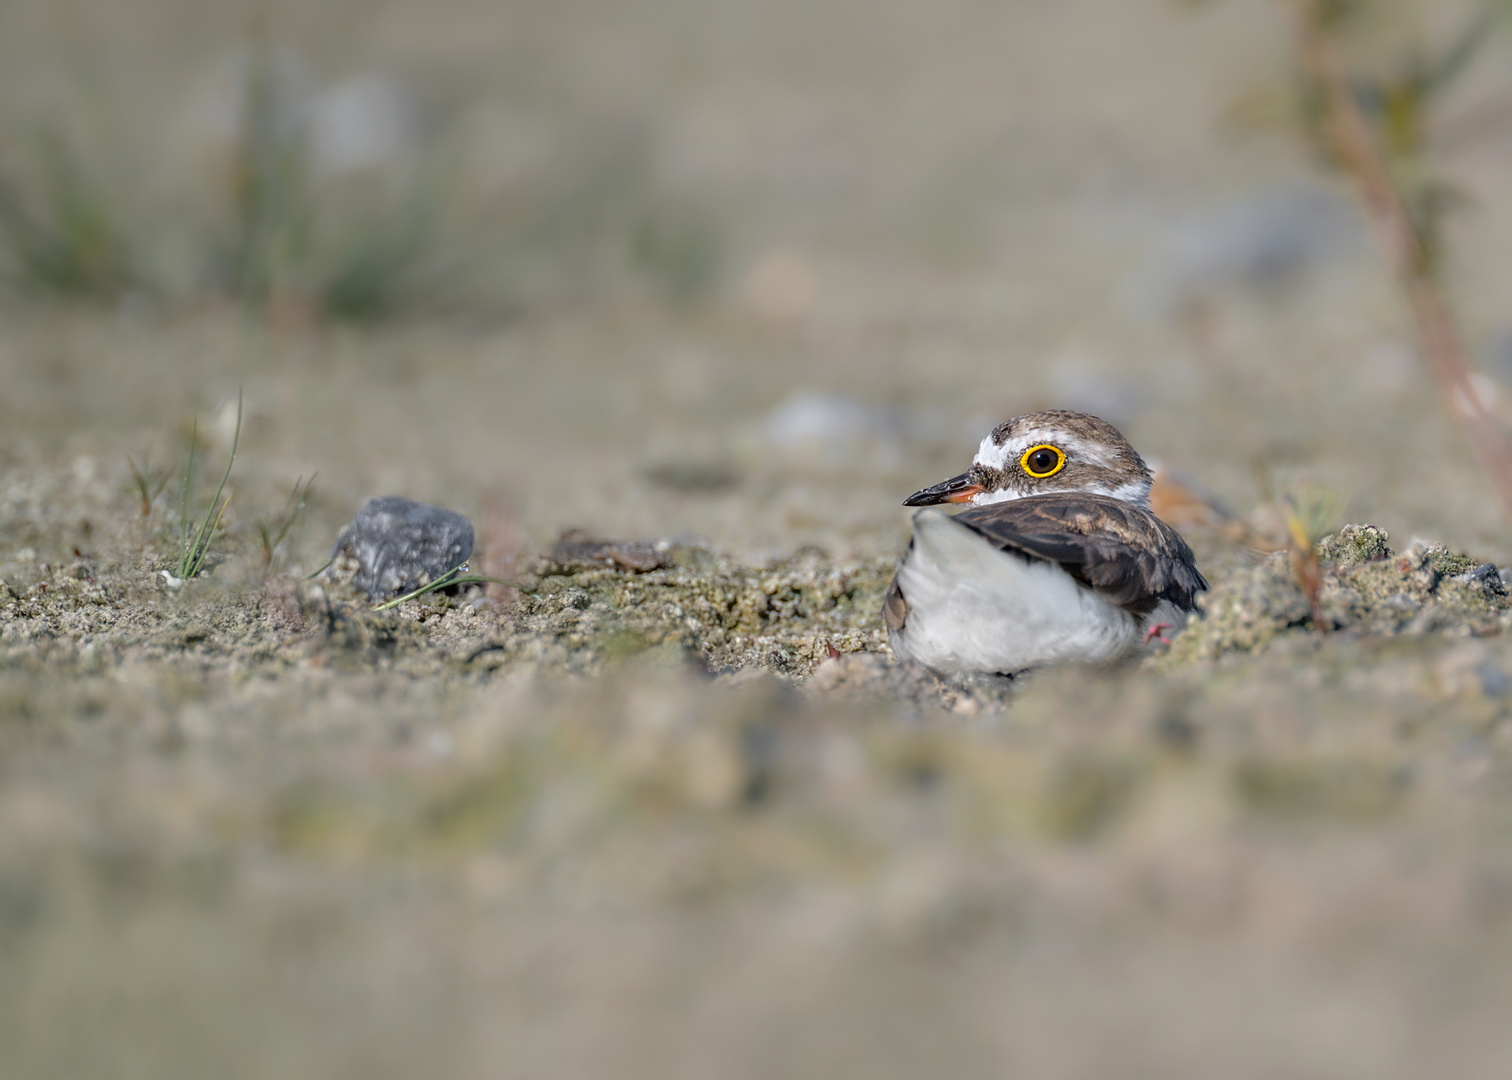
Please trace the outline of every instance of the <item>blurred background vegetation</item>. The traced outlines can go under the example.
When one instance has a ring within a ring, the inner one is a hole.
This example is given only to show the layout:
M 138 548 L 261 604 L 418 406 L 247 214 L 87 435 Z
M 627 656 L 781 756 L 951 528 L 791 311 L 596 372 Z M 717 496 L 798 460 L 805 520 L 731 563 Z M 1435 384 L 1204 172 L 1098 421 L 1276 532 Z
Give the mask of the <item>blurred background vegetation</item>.
M 646 0 L 615 19 L 583 2 L 549 12 L 525 2 L 501 11 L 456 0 L 437 8 L 432 22 L 396 3 L 357 20 L 348 4 L 227 4 L 208 14 L 168 0 L 140 0 L 125 7 L 17 2 L 7 5 L 0 234 L 10 289 L 112 304 L 130 300 L 185 304 L 223 296 L 261 311 L 280 306 L 328 319 L 381 318 L 409 312 L 508 312 L 552 296 L 579 299 L 638 281 L 674 303 L 710 297 L 722 284 L 731 241 L 744 250 L 759 229 L 813 230 L 864 189 L 864 202 L 885 206 L 909 255 L 947 265 L 991 260 L 991 209 L 1014 197 L 1008 144 L 1047 87 L 1027 70 L 1023 95 L 991 94 L 992 29 L 1080 33 L 1079 49 L 1140 57 L 1140 37 L 1119 50 L 1115 30 L 1143 27 L 1147 41 L 1183 34 L 1193 42 L 1193 73 L 1205 67 L 1204 45 L 1248 55 L 1239 72 L 1190 101 L 1213 136 L 1298 136 L 1321 164 L 1330 162 L 1317 95 L 1289 73 L 1288 6 L 1236 0 L 1141 5 L 1117 19 L 1091 17 L 1076 31 L 1010 3 L 918 21 L 893 8 L 864 32 L 840 15 L 790 9 L 712 13 L 672 0 Z M 1403 0 L 1345 1 L 1317 8 L 1357 62 L 1355 87 L 1436 254 L 1439 214 L 1474 202 L 1441 168 L 1502 138 L 1507 5 L 1501 0 L 1430 5 Z M 929 115 L 866 110 L 870 90 L 917 98 Z M 1140 121 L 1152 134 L 1193 122 L 1150 103 Z M 870 124 L 890 129 L 902 162 L 857 139 Z M 1125 148 L 1089 162 L 1078 188 L 1100 183 Z M 953 77 L 930 67 L 957 44 L 964 62 Z M 982 43 L 952 42 L 953 31 L 983 30 Z M 1247 50 L 1232 36 L 1239 25 L 1259 32 Z M 756 102 L 788 84 L 789 100 Z
M 249 446 L 281 451 L 269 493 L 319 469 L 337 500 L 381 488 L 447 485 L 465 500 L 503 489 L 539 530 L 604 513 L 620 531 L 645 532 L 674 517 L 691 536 L 770 546 L 795 538 L 887 550 L 900 520 L 869 509 L 953 463 L 996 418 L 1049 404 L 1089 408 L 1126 427 L 1139 445 L 1239 507 L 1254 502 L 1257 460 L 1286 488 L 1305 481 L 1340 492 L 1351 511 L 1399 529 L 1443 522 L 1447 539 L 1503 550 L 1499 519 L 1472 482 L 1441 484 L 1472 461 L 1441 408 L 1427 408 L 1414 333 L 1321 137 L 1319 101 L 1299 77 L 1288 6 L 1256 0 L 1093 4 L 1075 13 L 1029 2 L 959 3 L 926 13 L 894 2 L 862 18 L 845 3 L 708 6 L 688 1 L 412 5 L 21 2 L 0 8 L 0 296 L 12 345 L 0 352 L 13 446 L 114 455 L 110 440 L 149 441 L 163 417 L 222 407 L 239 384 L 249 388 Z M 1442 284 L 1461 316 L 1493 412 L 1509 415 L 1512 349 L 1501 253 L 1512 234 L 1507 123 L 1509 46 L 1505 4 L 1379 2 L 1323 5 Z M 362 415 L 404 434 L 389 449 L 346 437 Z M 556 461 L 584 479 L 566 492 L 540 480 Z M 722 478 L 690 502 L 685 478 Z M 1442 462 L 1410 450 L 1443 444 Z
M 0 229 L 6 282 L 15 298 L 44 296 L 105 305 L 186 305 L 229 299 L 254 316 L 319 320 L 370 320 L 420 314 L 496 317 L 530 305 L 581 302 L 617 288 L 640 287 L 673 304 L 704 299 L 719 283 L 722 225 L 691 188 L 678 192 L 658 177 L 649 119 L 634 113 L 572 120 L 518 101 L 485 69 L 443 74 L 402 64 L 361 68 L 361 49 L 332 49 L 328 69 L 321 69 L 299 39 L 340 24 L 335 12 L 286 18 L 249 7 L 206 41 L 176 18 L 173 5 L 144 6 L 163 26 L 168 79 L 152 88 L 170 100 L 123 99 L 111 82 L 123 79 L 112 30 L 82 11 L 33 12 L 34 24 L 58 50 L 46 102 L 8 109 L 0 170 Z M 477 143 L 476 128 L 495 120 L 477 99 L 503 90 L 502 108 L 528 129 Z

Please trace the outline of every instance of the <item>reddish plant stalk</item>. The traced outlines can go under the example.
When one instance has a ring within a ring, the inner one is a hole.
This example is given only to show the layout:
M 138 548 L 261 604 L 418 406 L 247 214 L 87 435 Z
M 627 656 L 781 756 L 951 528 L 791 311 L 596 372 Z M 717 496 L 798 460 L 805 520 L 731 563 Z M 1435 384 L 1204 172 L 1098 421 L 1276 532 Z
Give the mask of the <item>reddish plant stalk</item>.
M 1413 315 L 1426 364 L 1457 423 L 1464 429 L 1479 465 L 1508 511 L 1512 513 L 1512 442 L 1501 424 L 1491 415 L 1473 383 L 1463 341 L 1446 300 L 1430 272 L 1426 252 L 1403 197 L 1392 178 L 1385 159 L 1352 90 L 1343 57 L 1325 22 L 1319 0 L 1293 0 L 1297 51 L 1304 70 L 1322 96 L 1327 135 L 1362 204 L 1373 240 L 1400 285 Z

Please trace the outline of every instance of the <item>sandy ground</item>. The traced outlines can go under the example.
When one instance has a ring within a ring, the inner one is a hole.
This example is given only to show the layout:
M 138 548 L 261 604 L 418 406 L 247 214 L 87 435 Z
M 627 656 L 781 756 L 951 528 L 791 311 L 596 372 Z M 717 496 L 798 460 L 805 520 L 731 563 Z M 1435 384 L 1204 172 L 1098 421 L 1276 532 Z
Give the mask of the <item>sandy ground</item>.
M 1281 12 L 1267 2 L 725 3 L 324 4 L 260 8 L 138 1 L 0 6 L 0 165 L 26 176 L 25 135 L 40 121 L 76 133 L 152 275 L 109 299 L 61 300 L 12 283 L 0 304 L 0 1028 L 7 1076 L 1059 1076 L 1390 1077 L 1502 1075 L 1512 991 L 1512 651 L 1507 598 L 1459 577 L 1480 563 L 1512 563 L 1512 534 L 1417 363 L 1409 329 L 1342 190 L 1283 134 L 1240 134 L 1226 116 L 1287 74 Z M 1090 409 L 1118 423 L 1140 450 L 1268 528 L 1257 479 L 1390 533 L 1389 559 L 1325 561 L 1324 636 L 1286 570 L 1198 527 L 1188 534 L 1215 588 L 1206 618 L 1165 653 L 1111 672 L 1041 672 L 1012 689 L 946 687 L 892 665 L 877 610 L 908 520 L 901 498 L 964 467 L 983 432 L 1005 417 L 1048 405 Z M 225 230 L 225 165 L 239 69 L 259 39 L 284 49 L 294 98 L 374 75 L 409 95 L 392 154 L 446 164 L 429 287 L 369 322 L 323 318 L 298 267 L 253 320 L 214 288 L 204 253 Z M 392 492 L 469 514 L 490 568 L 527 587 L 370 612 L 338 588 L 304 581 L 365 499 Z M 1449 221 L 1444 277 L 1489 382 L 1505 381 L 1512 141 L 1494 133 L 1438 152 L 1467 202 Z M 169 588 L 185 447 L 198 416 L 202 506 L 229 451 L 239 388 L 246 416 L 210 574 Z M 664 545 L 670 565 L 647 573 L 554 567 L 549 544 L 570 528 Z M 257 535 L 299 477 L 319 473 L 312 496 L 269 565 Z M 1509 57 L 1491 49 L 1444 111 L 1502 101 Z M 1404 6 L 1373 27 L 1383 42 L 1453 29 L 1447 8 L 1419 25 Z M 164 486 L 143 513 L 127 454 Z

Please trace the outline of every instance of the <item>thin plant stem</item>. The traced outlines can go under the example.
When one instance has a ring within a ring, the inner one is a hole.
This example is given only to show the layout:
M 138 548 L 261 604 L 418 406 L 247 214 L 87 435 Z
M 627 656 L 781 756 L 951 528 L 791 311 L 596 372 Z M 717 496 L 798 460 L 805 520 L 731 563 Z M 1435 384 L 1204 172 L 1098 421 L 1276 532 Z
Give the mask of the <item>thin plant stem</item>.
M 189 452 L 182 494 L 178 576 L 181 581 L 185 578 L 184 571 L 188 561 L 189 496 L 194 467 L 195 452 L 197 443 L 197 417 L 195 417 L 192 424 Z
M 408 593 L 372 607 L 371 611 L 381 611 L 395 607 L 407 601 L 446 587 L 491 583 L 502 584 L 524 592 L 533 592 L 515 581 L 482 575 L 463 574 L 467 564 L 463 563 L 430 582 Z
M 167 476 L 155 486 L 153 482 L 149 450 L 144 456 L 143 463 L 139 466 L 131 454 L 127 452 L 126 456 L 140 499 L 141 516 L 144 518 L 150 515 L 153 502 L 167 482 Z
M 259 521 L 258 526 L 264 549 L 264 568 L 271 568 L 275 551 L 287 536 L 297 519 L 315 479 L 318 472 L 306 482 L 301 475 L 296 482 L 281 514 L 276 517 Z
M 1450 414 L 1465 432 L 1480 467 L 1507 510 L 1512 513 L 1512 440 L 1487 408 L 1473 382 L 1464 344 L 1450 308 L 1432 273 L 1428 253 L 1356 97 L 1340 49 L 1329 32 L 1320 0 L 1292 0 L 1297 52 L 1304 70 L 1323 98 L 1327 133 L 1364 209 L 1370 233 L 1384 261 L 1396 277 L 1411 310 L 1427 367 L 1448 404 Z

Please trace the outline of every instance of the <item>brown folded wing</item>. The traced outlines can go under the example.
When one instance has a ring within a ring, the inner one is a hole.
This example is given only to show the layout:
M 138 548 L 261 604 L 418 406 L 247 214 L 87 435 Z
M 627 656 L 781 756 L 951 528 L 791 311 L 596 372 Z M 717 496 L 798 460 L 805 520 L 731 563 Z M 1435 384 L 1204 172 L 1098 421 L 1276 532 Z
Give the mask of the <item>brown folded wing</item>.
M 1077 580 L 1115 604 L 1135 614 L 1148 614 L 1163 599 L 1188 612 L 1195 607 L 1195 595 L 1209 586 L 1196 567 L 1193 553 L 1177 532 L 1149 512 L 1133 504 L 1105 496 L 1069 492 L 1040 495 L 969 509 L 954 518 L 1003 550 L 1059 564 Z

